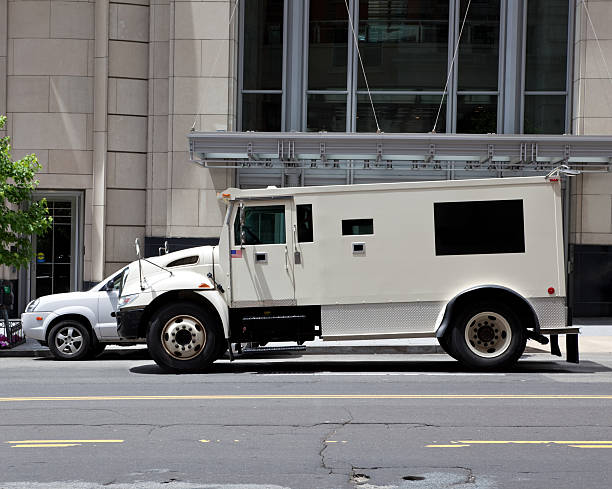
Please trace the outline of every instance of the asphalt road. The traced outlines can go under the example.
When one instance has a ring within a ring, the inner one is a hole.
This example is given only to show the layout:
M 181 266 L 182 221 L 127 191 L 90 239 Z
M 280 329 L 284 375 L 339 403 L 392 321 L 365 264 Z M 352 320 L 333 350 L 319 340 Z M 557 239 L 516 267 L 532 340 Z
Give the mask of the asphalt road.
M 505 488 L 598 488 L 612 485 L 612 355 L 585 354 L 580 365 L 572 365 L 543 353 L 527 355 L 514 371 L 488 374 L 468 372 L 444 355 L 289 355 L 268 360 L 254 357 L 233 362 L 221 361 L 210 374 L 164 375 L 143 351 L 131 355 L 107 354 L 97 361 L 65 363 L 43 358 L 0 358 L 0 488 L 57 489 L 107 487 L 113 489 L 280 488 L 303 489 L 326 488 L 452 488 L 456 489 Z

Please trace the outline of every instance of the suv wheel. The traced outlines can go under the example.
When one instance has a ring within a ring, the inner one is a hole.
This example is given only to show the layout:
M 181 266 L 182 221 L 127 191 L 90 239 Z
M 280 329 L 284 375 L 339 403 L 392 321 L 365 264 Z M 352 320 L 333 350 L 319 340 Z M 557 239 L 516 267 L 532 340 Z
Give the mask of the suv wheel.
M 87 329 L 79 322 L 75 320 L 63 320 L 54 325 L 49 334 L 48 339 L 48 345 L 51 352 L 55 358 L 62 360 L 80 360 L 85 358 L 89 355 L 91 346 L 91 339 L 90 334 Z

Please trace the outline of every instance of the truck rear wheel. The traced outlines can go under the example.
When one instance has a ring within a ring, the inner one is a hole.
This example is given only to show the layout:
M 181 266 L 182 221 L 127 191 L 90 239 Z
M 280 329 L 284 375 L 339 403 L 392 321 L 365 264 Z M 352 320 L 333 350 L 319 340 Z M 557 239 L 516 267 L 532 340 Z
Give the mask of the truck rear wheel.
M 147 343 L 151 356 L 158 365 L 166 370 L 178 373 L 184 373 L 202 371 L 209 367 L 218 357 L 219 346 L 223 339 L 220 326 L 217 319 L 206 310 L 190 302 L 179 302 L 164 306 L 154 314 L 147 335 Z
M 471 305 L 463 309 L 456 317 L 452 325 L 451 340 L 457 360 L 471 368 L 486 370 L 507 368 L 513 366 L 524 352 L 526 344 L 526 335 L 519 318 L 512 310 L 503 304 L 495 302 L 486 302 Z

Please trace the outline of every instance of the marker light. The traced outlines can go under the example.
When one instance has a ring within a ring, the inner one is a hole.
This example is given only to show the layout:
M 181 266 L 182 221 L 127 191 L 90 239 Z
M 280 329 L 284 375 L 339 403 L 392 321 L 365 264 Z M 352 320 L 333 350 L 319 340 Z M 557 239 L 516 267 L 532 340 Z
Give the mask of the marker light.
M 555 289 L 553 287 L 549 287 L 548 290 L 548 294 L 552 295 L 553 294 L 555 293 Z

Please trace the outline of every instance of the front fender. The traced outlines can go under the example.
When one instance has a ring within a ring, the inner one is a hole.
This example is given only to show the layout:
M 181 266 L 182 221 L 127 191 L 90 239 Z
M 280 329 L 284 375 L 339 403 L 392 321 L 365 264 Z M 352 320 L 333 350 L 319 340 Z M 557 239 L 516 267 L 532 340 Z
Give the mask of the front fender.
M 229 312 L 227 304 L 221 294 L 218 290 L 204 291 L 199 291 L 199 290 L 195 292 L 206 300 L 208 300 L 218 313 L 221 320 L 224 333 L 225 339 L 229 339 L 230 335 L 229 322 Z
M 81 306 L 67 306 L 55 310 L 54 312 L 56 316 L 79 315 L 85 317 L 89 322 L 93 330 L 98 322 L 96 313 L 87 307 Z

